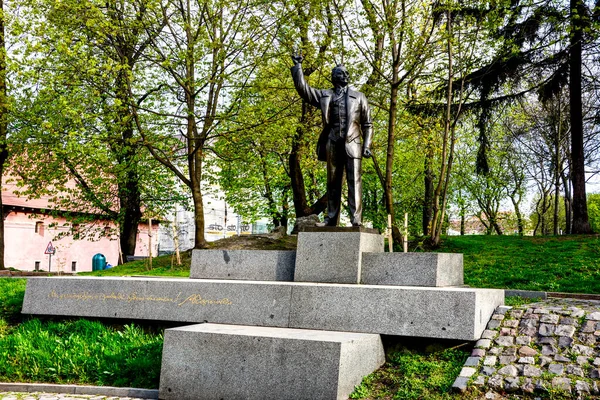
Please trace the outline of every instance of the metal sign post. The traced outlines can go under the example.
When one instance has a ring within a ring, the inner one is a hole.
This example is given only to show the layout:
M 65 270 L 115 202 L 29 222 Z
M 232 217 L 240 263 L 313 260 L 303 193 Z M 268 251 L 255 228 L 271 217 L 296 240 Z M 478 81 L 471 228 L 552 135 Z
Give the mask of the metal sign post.
M 53 254 L 55 254 L 56 250 L 51 241 L 48 244 L 44 253 L 49 255 L 49 263 L 48 272 L 52 271 L 51 270 L 51 259 Z

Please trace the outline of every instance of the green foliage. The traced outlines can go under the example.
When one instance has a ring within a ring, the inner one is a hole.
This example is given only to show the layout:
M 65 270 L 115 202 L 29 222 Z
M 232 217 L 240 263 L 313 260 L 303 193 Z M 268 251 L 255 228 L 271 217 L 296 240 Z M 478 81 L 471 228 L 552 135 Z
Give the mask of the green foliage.
M 27 279 L 0 278 L 0 320 L 15 322 L 20 320 L 21 311 Z
M 33 319 L 20 325 L 9 332 L 0 336 L 0 381 L 11 382 L 41 382 L 86 384 L 154 388 L 158 387 L 163 338 L 162 332 L 154 333 L 145 332 L 142 328 L 132 325 L 117 328 L 106 326 L 99 322 L 84 320 L 56 322 Z
M 451 348 L 431 353 L 421 350 L 405 348 L 393 350 L 388 353 L 388 362 L 380 369 L 364 378 L 362 382 L 351 395 L 351 399 L 377 398 L 396 399 L 445 399 L 452 398 L 451 391 L 451 386 L 458 375 L 469 353 L 465 350 Z
M 526 298 L 518 296 L 508 296 L 510 297 L 505 297 L 505 301 L 504 302 L 506 306 L 513 306 L 511 307 L 520 306 L 526 304 L 537 302 L 541 300 L 541 298 Z
M 529 237 L 507 236 L 451 236 L 444 239 L 440 252 L 464 253 L 465 284 L 475 287 L 504 288 L 514 289 L 581 293 L 600 293 L 600 237 L 593 235 L 578 235 L 574 236 Z
M 587 200 L 588 214 L 589 222 L 591 227 L 594 232 L 600 232 L 600 193 L 592 193 L 587 195 Z

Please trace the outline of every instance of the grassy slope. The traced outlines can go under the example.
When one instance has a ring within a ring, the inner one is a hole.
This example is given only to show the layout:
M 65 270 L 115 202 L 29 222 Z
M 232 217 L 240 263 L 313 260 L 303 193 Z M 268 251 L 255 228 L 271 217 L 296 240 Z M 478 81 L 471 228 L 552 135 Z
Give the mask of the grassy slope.
M 473 287 L 483 287 L 582 293 L 600 293 L 600 239 L 597 235 L 589 236 L 574 236 L 542 237 L 494 236 L 467 236 L 446 238 L 440 251 L 445 252 L 464 253 L 465 283 Z

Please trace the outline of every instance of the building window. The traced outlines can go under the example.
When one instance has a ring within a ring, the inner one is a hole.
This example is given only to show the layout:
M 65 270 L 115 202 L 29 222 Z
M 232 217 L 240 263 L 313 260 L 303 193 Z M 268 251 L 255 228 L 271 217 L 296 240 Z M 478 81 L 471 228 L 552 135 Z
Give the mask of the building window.
M 71 271 L 73 272 L 77 272 L 76 271 L 77 262 L 76 261 L 72 261 L 71 267 Z
M 43 222 L 39 221 L 38 220 L 35 224 L 35 233 L 37 233 L 41 236 L 45 235 L 44 234 L 44 226 Z
M 39 261 L 35 261 L 35 271 L 39 271 L 40 270 L 40 266 L 41 262 Z

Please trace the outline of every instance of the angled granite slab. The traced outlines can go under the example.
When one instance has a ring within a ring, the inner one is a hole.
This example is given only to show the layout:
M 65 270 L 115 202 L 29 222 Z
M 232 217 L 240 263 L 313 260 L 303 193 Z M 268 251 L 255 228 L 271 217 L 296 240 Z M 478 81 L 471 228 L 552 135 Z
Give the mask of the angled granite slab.
M 22 313 L 29 314 L 76 316 L 191 322 L 208 322 L 244 325 L 283 327 L 467 340 L 478 340 L 494 309 L 504 301 L 503 290 L 462 288 L 428 288 L 393 286 L 283 282 L 228 281 L 222 280 L 89 277 L 29 278 Z
M 38 314 L 132 319 L 166 321 L 232 323 L 247 325 L 270 326 L 287 326 L 289 318 L 289 309 L 292 287 L 283 285 L 273 285 L 266 282 L 254 282 L 210 280 L 95 277 L 74 277 L 72 278 L 44 278 L 28 280 L 22 312 L 26 314 Z
M 356 385 L 360 384 L 362 377 L 374 371 L 386 361 L 380 335 L 299 329 L 255 327 L 234 325 L 213 324 L 209 323 L 170 329 L 166 329 L 160 378 L 160 398 L 165 400 L 228 399 L 263 400 L 340 400 L 347 399 Z

